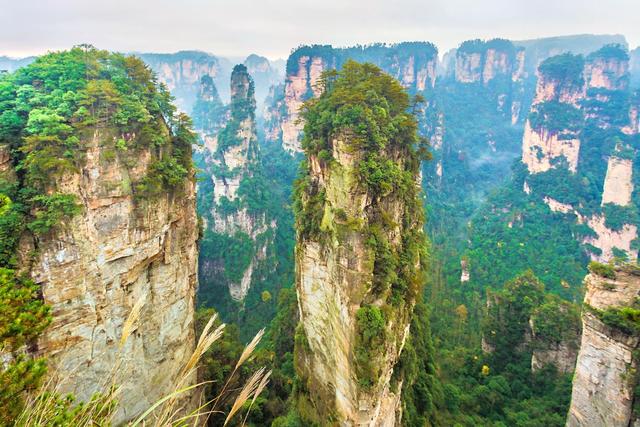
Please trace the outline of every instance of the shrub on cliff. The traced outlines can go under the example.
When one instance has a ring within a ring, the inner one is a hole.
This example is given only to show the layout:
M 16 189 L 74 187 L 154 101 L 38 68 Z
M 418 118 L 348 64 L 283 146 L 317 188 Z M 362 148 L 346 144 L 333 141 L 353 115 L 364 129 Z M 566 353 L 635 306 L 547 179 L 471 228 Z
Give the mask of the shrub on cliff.
M 615 279 L 616 275 L 615 268 L 610 264 L 606 264 L 600 263 L 596 261 L 591 261 L 588 266 L 590 272 L 599 276 L 610 279 Z
M 31 359 L 25 355 L 25 346 L 33 345 L 39 334 L 47 327 L 51 320 L 50 309 L 39 299 L 39 287 L 30 280 L 18 276 L 15 271 L 0 267 L 0 352 L 5 360 L 0 367 L 0 425 L 10 425 L 14 419 L 23 409 L 23 400 L 27 392 L 34 390 L 39 386 L 46 369 L 44 359 Z
M 358 370 L 357 374 L 361 386 L 365 388 L 370 388 L 378 381 L 380 368 L 376 362 L 375 356 L 378 351 L 380 346 L 384 344 L 386 331 L 385 326 L 386 323 L 383 312 L 377 306 L 364 306 L 359 308 L 356 314 L 356 333 L 355 354 Z
M 563 85 L 576 87 L 581 87 L 584 83 L 583 73 L 584 65 L 584 58 L 580 55 L 574 55 L 569 53 L 553 56 L 543 61 L 538 68 L 539 73 L 545 78 L 559 81 Z

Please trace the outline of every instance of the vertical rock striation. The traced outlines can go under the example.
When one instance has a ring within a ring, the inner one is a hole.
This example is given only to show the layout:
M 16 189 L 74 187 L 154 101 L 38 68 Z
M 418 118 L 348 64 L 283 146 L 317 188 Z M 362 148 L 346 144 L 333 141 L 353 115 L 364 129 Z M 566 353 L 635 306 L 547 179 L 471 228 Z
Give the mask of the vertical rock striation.
M 573 384 L 571 404 L 567 423 L 569 427 L 587 426 L 594 427 L 625 427 L 638 424 L 638 414 L 633 410 L 638 404 L 635 389 L 638 384 L 637 370 L 640 338 L 636 326 L 625 323 L 616 323 L 615 319 L 623 319 L 613 314 L 633 305 L 637 310 L 637 302 L 640 295 L 640 277 L 635 266 L 612 268 L 605 273 L 606 277 L 592 272 L 585 278 L 586 292 L 584 302 L 586 307 L 582 314 L 583 330 L 582 339 Z
M 32 278 L 41 285 L 44 301 L 52 306 L 54 320 L 39 342 L 39 352 L 47 357 L 52 368 L 63 379 L 61 391 L 73 393 L 81 401 L 87 401 L 118 365 L 115 381 L 122 387 L 116 422 L 127 420 L 141 413 L 166 394 L 171 392 L 176 377 L 190 356 L 195 344 L 194 303 L 197 284 L 197 220 L 195 212 L 195 186 L 192 181 L 182 184 L 176 194 L 169 194 L 147 203 L 135 199 L 129 184 L 143 179 L 154 158 L 150 150 L 138 150 L 136 164 L 132 167 L 122 158 L 109 162 L 104 161 L 105 144 L 113 143 L 113 134 L 107 129 L 96 129 L 92 137 L 84 142 L 86 149 L 86 162 L 79 172 L 55 183 L 56 189 L 79 196 L 83 211 L 61 230 L 37 242 L 37 254 L 31 268 Z M 136 329 L 121 351 L 119 347 L 123 324 L 138 299 L 144 304 Z
M 296 192 L 296 283 L 300 312 L 300 324 L 296 336 L 296 369 L 301 380 L 297 407 L 305 419 L 323 424 L 392 426 L 400 416 L 400 394 L 402 375 L 392 375 L 409 331 L 410 318 L 421 284 L 421 264 L 424 260 L 424 239 L 419 191 L 419 161 L 414 147 L 416 121 L 405 113 L 408 101 L 399 84 L 375 67 L 351 62 L 346 64 L 329 90 L 321 95 L 317 102 L 311 103 L 305 117 L 306 174 L 298 184 Z M 337 115 L 337 99 L 347 92 L 354 95 L 368 90 L 376 93 L 375 100 L 386 100 L 381 104 L 371 105 L 352 100 L 354 108 L 362 107 L 369 114 L 379 105 L 386 105 L 387 113 L 374 119 L 378 126 L 405 115 L 408 121 L 395 134 L 383 136 L 376 144 L 371 135 L 357 136 L 353 131 L 357 121 L 338 128 L 319 126 L 319 118 L 327 114 Z M 374 172 L 378 167 L 384 170 L 380 176 Z
M 498 77 L 505 76 L 514 81 L 522 80 L 524 73 L 524 49 L 516 48 L 509 40 L 494 39 L 489 41 L 473 40 L 462 43 L 456 52 L 455 69 L 455 80 L 461 83 L 480 83 L 487 84 Z
M 334 62 L 328 62 L 322 57 L 314 57 L 307 55 L 302 55 L 295 59 L 295 63 L 291 58 L 288 61 L 287 74 L 285 86 L 285 101 L 286 113 L 282 119 L 281 128 L 282 144 L 285 149 L 290 152 L 301 152 L 298 138 L 303 126 L 298 120 L 300 108 L 305 100 L 312 96 L 318 96 L 318 91 L 317 86 L 318 80 L 324 70 L 335 67 Z

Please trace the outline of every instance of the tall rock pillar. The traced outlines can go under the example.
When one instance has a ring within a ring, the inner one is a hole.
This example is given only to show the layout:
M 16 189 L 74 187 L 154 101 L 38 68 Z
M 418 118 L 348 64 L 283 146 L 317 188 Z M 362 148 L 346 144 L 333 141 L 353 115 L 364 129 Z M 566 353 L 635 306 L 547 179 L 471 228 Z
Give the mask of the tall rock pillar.
M 305 174 L 297 184 L 295 205 L 297 237 L 296 262 L 296 283 L 301 317 L 295 343 L 296 369 L 301 381 L 297 398 L 298 408 L 304 420 L 321 424 L 393 426 L 400 417 L 401 375 L 394 375 L 394 369 L 408 335 L 410 321 L 417 295 L 421 292 L 425 254 L 425 240 L 419 182 L 420 159 L 417 151 L 416 120 L 407 112 L 409 99 L 400 84 L 373 65 L 362 65 L 348 61 L 341 71 L 323 81 L 326 89 L 320 97 L 306 104 L 302 114 L 305 120 L 303 146 L 307 156 Z

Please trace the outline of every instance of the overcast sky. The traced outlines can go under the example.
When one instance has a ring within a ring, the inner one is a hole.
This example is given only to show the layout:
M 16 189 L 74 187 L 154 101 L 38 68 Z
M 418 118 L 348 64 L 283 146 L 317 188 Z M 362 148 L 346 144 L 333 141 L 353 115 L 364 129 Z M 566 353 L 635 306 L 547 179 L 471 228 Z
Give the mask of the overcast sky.
M 346 46 L 360 43 L 423 40 L 435 42 L 441 53 L 467 39 L 499 37 L 517 39 L 585 33 L 625 35 L 632 48 L 640 45 L 640 0 L 312 0 L 0 0 L 0 55 L 23 56 L 67 48 L 80 43 L 90 43 L 100 48 L 128 52 L 173 52 L 179 50 L 202 50 L 224 56 L 240 56 L 256 53 L 272 58 L 286 58 L 291 49 L 301 44 L 319 43 Z

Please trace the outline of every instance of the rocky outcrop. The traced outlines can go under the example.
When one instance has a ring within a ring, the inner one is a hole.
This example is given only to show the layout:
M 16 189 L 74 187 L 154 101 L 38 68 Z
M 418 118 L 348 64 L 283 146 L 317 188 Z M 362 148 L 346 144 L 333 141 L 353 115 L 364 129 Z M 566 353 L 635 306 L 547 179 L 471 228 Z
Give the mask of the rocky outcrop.
M 593 194 L 600 203 L 585 210 L 584 202 L 578 203 L 555 199 L 546 195 L 552 190 L 547 183 L 542 195 L 544 201 L 553 211 L 568 214 L 574 214 L 578 224 L 586 224 L 591 231 L 579 238 L 586 247 L 592 259 L 604 262 L 611 260 L 616 252 L 624 251 L 629 258 L 636 259 L 637 251 L 632 243 L 637 237 L 637 225 L 632 217 L 623 218 L 623 211 L 616 207 L 627 207 L 631 205 L 634 188 L 633 158 L 635 154 L 630 137 L 637 133 L 637 108 L 633 96 L 628 110 L 615 107 L 617 101 L 628 98 L 628 53 L 619 45 L 607 45 L 588 56 L 587 60 L 568 54 L 551 57 L 540 65 L 536 94 L 532 110 L 525 125 L 522 160 L 531 175 L 544 173 L 553 168 L 564 167 L 584 182 L 604 168 L 600 164 L 603 158 L 608 158 L 602 188 L 602 194 Z M 607 145 L 602 146 L 602 139 L 593 130 L 593 127 L 617 136 Z M 584 143 L 590 152 L 585 156 L 596 156 L 596 158 L 581 158 L 580 150 Z M 579 160 L 584 163 L 585 170 L 579 170 Z M 600 155 L 595 154 L 594 147 L 601 151 Z M 614 220 L 615 225 L 610 225 L 608 220 Z M 534 182 L 535 178 L 527 180 Z
M 469 281 L 470 279 L 470 273 L 469 269 L 468 260 L 465 259 L 461 259 L 460 262 L 461 270 L 460 283 L 464 283 Z
M 373 363 L 380 367 L 380 376 L 370 390 L 364 389 L 357 381 L 353 354 L 356 341 L 356 315 L 366 304 L 374 266 L 370 261 L 374 255 L 367 243 L 367 234 L 361 231 L 349 232 L 330 243 L 325 244 L 313 239 L 302 239 L 298 244 L 296 252 L 297 287 L 302 324 L 309 348 L 300 359 L 311 385 L 310 390 L 325 406 L 324 413 L 336 412 L 338 418 L 346 425 L 394 426 L 399 398 L 398 393 L 393 391 L 390 384 L 392 372 L 408 333 L 407 311 L 397 313 L 397 319 L 388 322 L 386 335 L 390 338 L 383 344 L 384 349 Z M 325 215 L 323 222 L 330 228 L 336 212 L 345 212 L 348 218 L 361 218 L 367 223 L 374 221 L 364 213 L 375 196 L 362 190 L 354 180 L 354 169 L 360 159 L 358 153 L 351 153 L 346 140 L 333 140 L 333 154 L 338 163 L 329 169 L 313 156 L 310 160 L 312 178 L 326 190 Z M 406 213 L 405 208 L 397 202 L 388 201 L 387 212 L 396 224 L 401 224 Z M 400 244 L 400 229 L 387 237 L 393 247 Z M 372 302 L 377 306 L 383 300 Z
M 231 96 L 230 119 L 224 132 L 207 141 L 207 147 L 212 154 L 212 162 L 218 171 L 211 176 L 214 183 L 214 199 L 216 203 L 220 203 L 223 197 L 231 201 L 237 199 L 237 192 L 241 182 L 246 176 L 250 176 L 252 172 L 252 165 L 257 159 L 257 135 L 255 117 L 255 103 L 253 83 L 245 67 L 237 65 L 231 77 Z
M 458 50 L 456 57 L 455 77 L 458 82 L 465 83 L 472 83 L 480 81 L 482 76 L 482 55 L 478 52 L 462 52 Z
M 210 145 L 217 134 L 224 125 L 228 119 L 229 113 L 228 108 L 225 107 L 220 97 L 216 86 L 210 75 L 204 75 L 201 79 L 197 98 L 193 107 L 191 115 L 193 122 L 194 128 L 200 135 L 205 145 Z M 200 152 L 199 146 L 195 149 Z
M 572 172 L 576 173 L 581 141 L 578 132 L 582 124 L 581 113 L 579 109 L 580 101 L 584 99 L 586 90 L 582 76 L 584 65 L 582 57 L 566 54 L 550 58 L 542 63 L 539 68 L 536 92 L 530 114 L 526 121 L 523 138 L 522 161 L 527 167 L 529 173 L 534 174 L 545 172 L 559 164 L 558 160 L 564 159 L 566 167 Z
M 37 254 L 32 263 L 31 275 L 42 287 L 43 298 L 52 308 L 54 320 L 39 341 L 39 352 L 47 357 L 49 364 L 62 380 L 60 391 L 73 393 L 81 401 L 87 401 L 115 370 L 115 383 L 121 385 L 122 391 L 118 398 L 119 411 L 114 422 L 128 420 L 144 411 L 164 395 L 172 391 L 176 377 L 187 361 L 195 345 L 194 302 L 197 283 L 197 222 L 195 210 L 195 189 L 193 181 L 185 183 L 178 192 L 142 204 L 133 197 L 130 184 L 143 178 L 152 159 L 149 149 L 137 153 L 135 166 L 129 168 L 122 158 L 108 163 L 103 160 L 104 144 L 113 137 L 105 130 L 97 129 L 87 142 L 86 163 L 79 172 L 57 183 L 58 190 L 78 195 L 83 211 L 61 230 L 37 242 Z M 144 304 L 137 327 L 121 351 L 119 347 L 123 324 L 135 304 L 140 299 Z
M 549 365 L 553 365 L 560 374 L 571 374 L 574 370 L 579 348 L 581 331 L 578 306 L 567 301 L 563 301 L 556 297 L 548 295 L 546 303 L 535 309 L 529 321 L 529 325 L 531 333 L 531 369 L 533 373 Z
M 282 125 L 288 113 L 287 107 L 285 101 L 285 84 L 280 84 L 270 87 L 265 103 L 265 107 L 263 112 L 264 124 L 265 140 L 275 143 L 275 141 L 281 141 L 283 132 Z
M 409 326 L 414 304 L 415 286 L 420 283 L 421 251 L 415 245 L 424 240 L 421 223 L 420 203 L 415 199 L 419 190 L 419 169 L 413 153 L 399 141 L 389 140 L 385 149 L 376 149 L 369 142 L 357 144 L 351 131 L 343 129 L 339 134 L 324 142 L 332 160 L 309 149 L 306 174 L 296 196 L 299 209 L 297 214 L 296 281 L 300 315 L 300 324 L 296 336 L 296 369 L 301 381 L 298 404 L 305 416 L 320 423 L 350 426 L 394 426 L 400 417 L 400 394 L 402 379 L 392 381 L 393 371 L 409 333 Z M 366 159 L 370 162 L 391 162 L 395 169 L 413 177 L 412 181 L 404 181 L 408 187 L 403 196 L 395 183 L 384 192 L 370 188 L 357 171 Z M 385 271 L 384 262 L 407 264 L 393 268 L 393 280 Z M 396 287 L 401 283 L 408 287 L 401 291 Z M 386 85 L 393 81 L 382 75 Z M 405 262 L 398 257 L 407 257 Z
M 573 207 L 569 204 L 563 203 L 556 200 L 550 197 L 545 196 L 543 200 L 548 207 L 554 212 L 558 212 L 566 214 L 569 213 L 575 213 Z
M 585 309 L 582 314 L 583 332 L 573 384 L 571 404 L 567 423 L 568 427 L 587 426 L 625 427 L 638 424 L 633 412 L 634 403 L 634 389 L 637 384 L 638 359 L 637 354 L 640 341 L 638 334 L 604 321 L 600 314 L 604 311 L 637 304 L 637 299 L 640 295 L 640 279 L 635 268 L 616 268 L 614 279 L 603 277 L 593 273 L 586 277 Z
M 565 84 L 565 82 L 543 74 L 539 74 L 536 86 L 536 92 L 533 105 L 551 101 L 556 101 L 565 104 L 572 104 L 575 108 L 579 106 L 580 101 L 584 99 L 586 87 L 584 86 L 578 86 L 571 84 Z
M 3 129 L 9 137 L 0 144 L 0 179 L 9 178 L 17 191 L 8 199 L 22 203 L 20 221 L 37 227 L 10 225 L 3 218 L 2 236 L 12 231 L 20 240 L 8 247 L 14 258 L 2 264 L 29 277 L 40 287 L 39 295 L 51 309 L 52 322 L 26 350 L 46 360 L 52 386 L 62 396 L 72 392 L 77 402 L 89 402 L 95 393 L 104 393 L 112 384 L 119 387 L 114 424 L 123 424 L 175 390 L 180 375 L 195 348 L 195 294 L 197 286 L 197 250 L 198 224 L 195 207 L 195 181 L 191 164 L 191 132 L 186 117 L 172 114 L 167 92 L 158 87 L 141 60 L 81 46 L 68 51 L 48 54 L 44 62 L 69 78 L 62 82 L 45 77 L 44 67 L 33 65 L 22 72 L 20 90 L 29 87 L 24 106 L 39 98 L 43 114 L 55 116 L 56 126 L 66 130 L 61 134 L 49 129 Z M 40 160 L 38 171 L 23 171 L 26 156 Z M 125 323 L 136 306 L 140 308 L 129 335 L 125 334 Z M 69 101 L 64 112 L 54 113 L 63 92 Z M 7 79 L 5 97 L 18 87 Z M 128 111 L 120 116 L 122 101 L 126 95 Z M 76 72 L 90 62 L 93 73 Z M 181 383 L 183 387 L 195 383 L 195 374 Z M 27 143 L 29 137 L 47 142 L 39 145 Z M 26 191 L 33 200 L 15 196 Z M 170 184 L 167 179 L 166 168 L 172 168 Z M 35 198 L 45 201 L 43 206 L 33 203 Z M 12 150 L 7 150 L 4 141 L 11 141 Z M 57 169 L 52 163 L 66 165 Z M 30 112 L 19 111 L 26 118 Z M 79 121 L 77 111 L 84 117 Z
M 623 96 L 628 96 L 629 83 L 630 79 L 629 70 L 629 55 L 626 49 L 619 45 L 608 45 L 591 54 L 587 58 L 585 69 L 585 78 L 587 85 L 588 101 L 584 107 L 586 117 L 601 129 L 607 129 L 613 127 L 618 128 L 620 123 L 626 120 L 627 112 L 620 108 L 610 108 Z
M 562 342 L 551 344 L 543 349 L 537 349 L 532 352 L 531 367 L 532 372 L 535 372 L 547 365 L 551 365 L 555 366 L 558 372 L 565 374 L 572 373 L 575 367 L 578 352 L 578 348 L 570 343 Z
M 331 69 L 339 69 L 349 59 L 376 64 L 399 81 L 412 93 L 425 90 L 434 86 L 436 77 L 437 51 L 431 43 L 412 42 L 393 45 L 378 45 L 340 49 L 329 46 L 304 46 L 299 48 L 290 55 L 287 62 L 283 104 L 275 104 L 270 109 L 269 117 L 279 116 L 279 126 L 269 132 L 270 138 L 281 138 L 282 146 L 290 153 L 301 153 L 299 140 L 303 125 L 298 120 L 299 110 L 306 99 L 319 96 L 320 90 L 317 84 L 322 72 Z
M 184 369 L 195 348 L 195 296 L 197 285 L 197 249 L 198 227 L 195 206 L 195 182 L 191 159 L 192 134 L 187 116 L 173 113 L 168 92 L 155 84 L 154 77 L 141 60 L 83 46 L 51 54 L 18 73 L 20 85 L 6 79 L 4 98 L 28 87 L 23 105 L 32 105 L 39 98 L 40 113 L 54 118 L 59 131 L 25 127 L 26 121 L 5 131 L 0 148 L 0 179 L 10 178 L 14 191 L 2 195 L 6 214 L 20 200 L 20 225 L 3 220 L 2 236 L 15 235 L 15 242 L 3 240 L 3 248 L 13 257 L 1 265 L 33 280 L 40 287 L 38 295 L 51 309 L 52 323 L 24 350 L 46 360 L 49 385 L 66 401 L 66 393 L 74 394 L 74 402 L 89 402 L 96 393 L 106 393 L 112 385 L 120 388 L 113 407 L 117 411 L 112 422 L 117 425 L 126 423 L 175 390 L 195 383 L 195 374 L 182 379 Z M 41 166 L 25 171 L 25 157 L 38 158 Z M 69 79 L 46 78 L 51 67 Z M 90 62 L 92 73 L 76 72 Z M 63 95 L 68 102 L 64 111 L 58 108 Z M 16 118 L 33 114 L 22 108 Z M 47 142 L 39 145 L 28 143 L 29 138 Z M 14 321 L 9 313 L 9 322 L 23 322 L 23 313 Z M 11 141 L 12 150 L 5 150 L 4 141 Z M 185 408 L 191 391 L 184 394 Z M 15 106 L 5 104 L 8 113 Z
M 9 145 L 2 144 L 0 147 L 0 178 L 5 180 L 10 181 L 14 174 L 14 171 L 11 159 L 10 149 Z
M 538 67 L 543 61 L 550 57 L 570 52 L 577 55 L 581 55 L 585 56 L 607 45 L 612 44 L 626 45 L 626 38 L 622 35 L 603 35 L 582 34 L 578 35 L 574 35 L 550 37 L 527 40 L 512 41 L 516 46 L 524 48 L 526 53 L 525 71 L 534 75 Z
M 518 81 L 523 80 L 526 74 L 525 67 L 525 63 L 526 53 L 525 49 L 518 49 L 516 55 L 516 59 L 515 64 L 517 64 L 513 67 L 512 76 L 512 81 Z
M 132 192 L 132 184 L 144 178 L 153 159 L 150 149 L 136 150 L 134 166 L 122 156 L 106 162 L 106 151 L 112 150 L 116 139 L 109 128 L 97 128 L 92 137 L 83 142 L 87 159 L 79 171 L 51 184 L 59 191 L 76 195 L 81 204 L 82 213 L 56 231 L 32 243 L 29 239 L 23 239 L 20 250 L 35 254 L 34 259 L 24 260 L 23 265 L 29 265 L 32 278 L 41 285 L 44 301 L 51 306 L 54 320 L 38 342 L 38 353 L 46 356 L 53 373 L 60 377 L 60 391 L 73 393 L 80 401 L 87 401 L 113 374 L 115 383 L 122 387 L 115 423 L 127 420 L 139 414 L 172 390 L 178 373 L 186 363 L 195 345 L 194 304 L 196 287 L 197 233 L 194 183 L 188 180 L 174 193 L 145 201 L 135 198 Z M 123 324 L 138 300 L 144 304 L 135 330 L 121 350 L 119 346 Z
M 267 219 L 266 213 L 249 206 L 247 198 L 256 197 L 252 192 L 255 185 L 251 183 L 260 172 L 260 166 L 255 114 L 256 106 L 253 81 L 244 65 L 238 65 L 233 70 L 230 87 L 231 101 L 228 111 L 223 117 L 227 119 L 226 125 L 212 128 L 204 134 L 204 155 L 205 171 L 212 184 L 212 191 L 206 190 L 199 196 L 205 200 L 200 204 L 211 207 L 202 212 L 205 230 L 204 246 L 209 249 L 200 253 L 201 266 L 200 273 L 203 282 L 226 285 L 232 298 L 236 301 L 243 301 L 250 289 L 256 267 L 267 258 L 267 249 L 273 240 L 271 231 L 277 227 L 275 221 Z M 220 258 L 225 247 L 212 248 L 207 243 L 212 234 L 230 239 L 245 238 L 250 240 L 252 244 L 249 262 L 245 265 L 238 264 L 241 273 L 237 278 L 225 279 L 224 270 L 232 267 L 228 265 L 220 265 Z M 244 185 L 246 192 L 240 195 L 240 189 Z
M 475 40 L 464 41 L 455 52 L 454 82 L 465 84 L 481 84 L 485 87 L 483 91 L 496 101 L 496 109 L 510 119 L 512 126 L 521 120 L 521 111 L 525 102 L 523 85 L 527 75 L 525 68 L 525 50 L 517 47 L 510 41 L 501 39 L 494 39 L 489 41 Z M 476 87 L 475 91 L 481 90 Z M 474 94 L 478 96 L 478 92 Z

